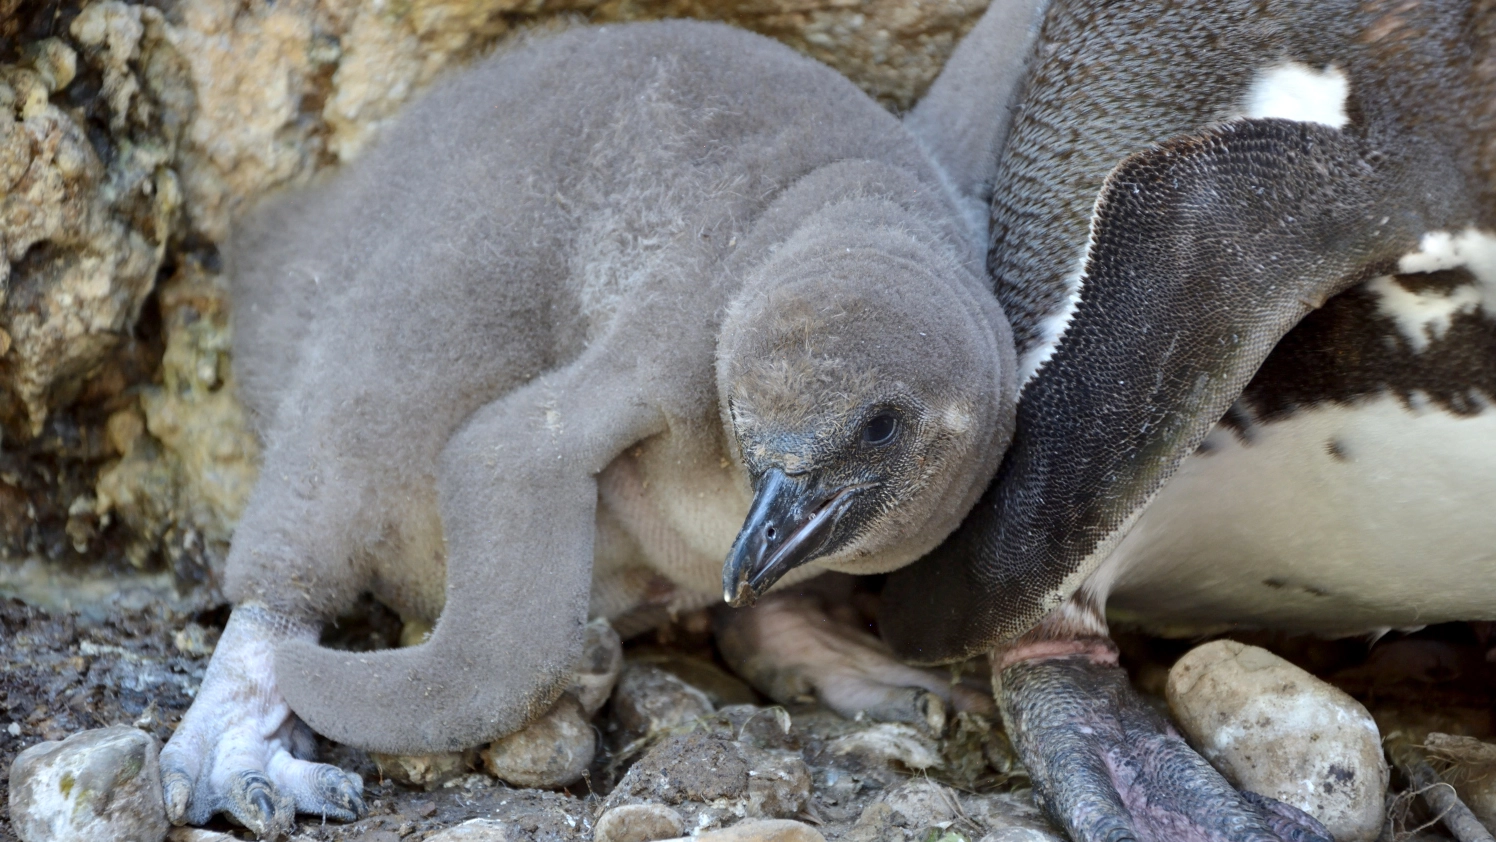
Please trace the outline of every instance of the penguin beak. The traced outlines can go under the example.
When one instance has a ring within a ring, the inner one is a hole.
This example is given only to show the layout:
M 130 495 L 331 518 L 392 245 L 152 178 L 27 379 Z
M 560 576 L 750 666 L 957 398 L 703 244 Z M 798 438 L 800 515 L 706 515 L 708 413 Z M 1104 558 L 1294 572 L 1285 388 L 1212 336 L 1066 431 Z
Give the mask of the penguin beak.
M 751 606 L 764 592 L 789 571 L 817 557 L 841 516 L 847 510 L 856 492 L 868 486 L 854 485 L 827 493 L 816 493 L 807 475 L 791 476 L 776 468 L 770 468 L 759 478 L 748 517 L 724 564 L 723 576 L 724 600 L 735 607 Z

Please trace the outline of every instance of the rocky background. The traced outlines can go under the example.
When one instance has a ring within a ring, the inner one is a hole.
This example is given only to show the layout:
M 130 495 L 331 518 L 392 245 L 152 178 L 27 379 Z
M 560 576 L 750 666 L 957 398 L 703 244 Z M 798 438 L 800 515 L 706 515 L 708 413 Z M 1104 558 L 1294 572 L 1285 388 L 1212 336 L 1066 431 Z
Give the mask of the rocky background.
M 982 0 L 102 0 L 0 0 L 0 793 L 11 789 L 11 763 L 21 751 L 94 729 L 81 764 L 113 759 L 138 772 L 190 703 L 227 614 L 214 586 L 230 533 L 254 480 L 258 448 L 233 393 L 227 288 L 219 255 L 235 212 L 268 192 L 296 185 L 357 155 L 405 102 L 445 69 L 468 63 L 526 28 L 678 16 L 723 20 L 767 34 L 837 68 L 895 111 L 913 104 L 986 3 Z M 1007 740 L 993 723 L 960 716 L 933 730 L 841 719 L 811 706 L 781 710 L 720 669 L 699 617 L 628 646 L 614 699 L 593 722 L 601 748 L 582 784 L 560 793 L 509 787 L 478 771 L 500 765 L 491 752 L 408 766 L 329 746 L 332 760 L 365 775 L 373 815 L 352 827 L 302 822 L 297 839 L 636 841 L 773 819 L 718 842 L 1059 842 L 1032 804 Z M 1496 827 L 1496 745 L 1480 741 L 1496 737 L 1496 626 L 1457 624 L 1371 644 L 1244 636 L 1208 647 L 1122 636 L 1124 660 L 1142 691 L 1171 710 L 1192 740 L 1238 781 L 1282 798 L 1307 775 L 1321 783 L 1302 805 L 1336 818 L 1341 842 L 1448 839 L 1436 797 L 1455 788 L 1489 827 Z M 1324 713 L 1260 735 L 1264 745 L 1323 745 L 1295 760 L 1218 746 L 1214 735 L 1303 707 Z M 393 646 L 401 631 L 393 615 L 371 606 L 337 633 L 348 648 Z M 228 842 L 224 822 L 211 832 L 172 831 L 173 842 Z M 159 798 L 142 777 L 137 806 L 159 810 Z M 0 806 L 0 841 L 15 838 L 10 815 Z M 136 792 L 121 778 L 111 792 Z
M 408 99 L 449 66 L 462 66 L 524 29 L 582 20 L 601 22 L 685 16 L 727 21 L 773 36 L 839 69 L 894 110 L 911 105 L 985 6 L 984 0 L 231 0 L 53 2 L 49 0 L 0 0 L 0 553 L 9 557 L 167 569 L 183 584 L 210 582 L 255 476 L 256 446 L 232 390 L 226 289 L 219 254 L 236 211 L 269 191 L 292 186 L 355 156 Z

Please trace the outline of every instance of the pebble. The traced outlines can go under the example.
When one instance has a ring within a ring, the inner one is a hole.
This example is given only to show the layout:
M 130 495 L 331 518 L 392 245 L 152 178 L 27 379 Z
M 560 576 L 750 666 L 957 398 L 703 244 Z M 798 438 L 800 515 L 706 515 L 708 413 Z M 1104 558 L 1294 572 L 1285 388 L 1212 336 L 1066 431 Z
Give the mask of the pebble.
M 10 776 L 10 814 L 13 830 L 23 842 L 92 842 L 105 839 L 120 842 L 162 842 L 169 828 L 164 808 L 156 740 L 151 735 L 129 726 L 115 726 L 79 733 L 59 742 L 43 742 L 20 753 L 13 763 Z
M 685 832 L 685 821 L 679 812 L 660 804 L 647 803 L 621 805 L 605 812 L 594 825 L 593 842 L 650 842 L 682 836 Z
M 887 765 L 897 763 L 910 770 L 921 771 L 942 765 L 942 760 L 937 743 L 925 734 L 910 725 L 899 723 L 882 723 L 841 737 L 831 742 L 830 749 L 833 754 L 840 756 L 852 755 L 875 764 Z
M 684 801 L 709 802 L 724 798 L 740 798 L 747 795 L 749 784 L 749 767 L 735 743 L 699 733 L 667 737 L 655 745 L 628 770 L 608 798 L 612 804 L 631 798 L 678 805 Z
M 729 807 L 738 815 L 756 818 L 779 818 L 797 815 L 805 810 L 812 786 L 811 774 L 801 755 L 795 751 L 760 748 L 700 732 L 666 737 L 650 749 L 625 775 L 608 799 L 611 806 L 633 801 L 658 802 L 674 805 L 690 802 Z
M 623 659 L 621 639 L 606 619 L 595 619 L 585 626 L 582 653 L 574 673 L 570 692 L 578 701 L 588 717 L 594 716 L 608 699 L 614 688 L 621 672 Z
M 747 820 L 727 828 L 705 832 L 692 837 L 682 837 L 668 842 L 825 842 L 824 836 L 812 827 L 797 821 L 789 820 Z
M 713 713 L 715 708 L 705 693 L 660 667 L 645 663 L 627 663 L 623 669 L 613 694 L 613 715 L 626 741 L 636 740 L 652 734 L 681 727 Z
M 472 819 L 456 826 L 448 828 L 426 838 L 426 842 L 508 842 L 516 837 L 505 823 L 490 819 Z
M 1264 649 L 1224 640 L 1204 644 L 1185 655 L 1171 670 L 1167 687 L 1168 705 L 1190 743 L 1236 786 L 1291 804 L 1320 820 L 1338 842 L 1371 842 L 1381 830 L 1388 771 L 1377 726 L 1365 708 L 1347 694 Z
M 478 764 L 477 751 L 463 752 L 450 752 L 425 755 L 392 755 L 370 752 L 369 756 L 374 761 L 383 777 L 408 786 L 419 787 L 429 791 L 462 776 Z
M 565 694 L 549 712 L 521 730 L 492 743 L 480 752 L 485 768 L 496 777 L 515 786 L 545 788 L 566 786 L 580 779 L 593 760 L 596 750 L 596 735 L 582 706 L 571 694 Z
M 759 749 L 737 743 L 740 752 L 749 766 L 746 814 L 751 817 L 784 818 L 795 816 L 804 811 L 810 796 L 812 781 L 810 770 L 798 752 Z

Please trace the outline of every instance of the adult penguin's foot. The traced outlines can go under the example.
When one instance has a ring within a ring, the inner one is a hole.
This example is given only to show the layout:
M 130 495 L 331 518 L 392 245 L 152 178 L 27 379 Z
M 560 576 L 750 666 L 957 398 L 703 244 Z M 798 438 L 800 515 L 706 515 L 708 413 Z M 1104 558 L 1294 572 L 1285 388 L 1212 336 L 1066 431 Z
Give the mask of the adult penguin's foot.
M 902 664 L 843 601 L 819 587 L 809 586 L 802 589 L 769 594 L 749 609 L 722 609 L 716 616 L 716 638 L 722 654 L 734 671 L 762 692 L 783 704 L 817 702 L 847 718 L 863 715 L 875 720 L 911 724 L 933 734 L 943 732 L 948 716 L 961 711 L 995 715 L 993 699 L 983 690 L 953 678 L 952 671 L 921 669 Z
M 1036 801 L 1075 842 L 1333 842 L 1329 833 L 1318 821 L 1294 807 L 1254 793 L 1236 790 L 1203 758 L 1191 749 L 1167 720 L 1140 697 L 1117 662 L 1117 648 L 1105 637 L 1023 643 L 997 653 L 994 668 L 1000 670 L 999 702 L 1006 728 L 1032 778 Z

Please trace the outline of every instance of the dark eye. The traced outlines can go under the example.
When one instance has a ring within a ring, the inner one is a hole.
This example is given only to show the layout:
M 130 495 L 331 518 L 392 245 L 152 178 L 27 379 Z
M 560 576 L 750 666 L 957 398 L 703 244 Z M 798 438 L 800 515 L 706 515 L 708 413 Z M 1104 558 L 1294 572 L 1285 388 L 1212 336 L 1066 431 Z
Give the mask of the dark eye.
M 868 421 L 863 430 L 862 437 L 863 444 L 870 446 L 880 446 L 888 444 L 896 437 L 899 428 L 898 419 L 893 413 L 883 412 L 876 415 Z

